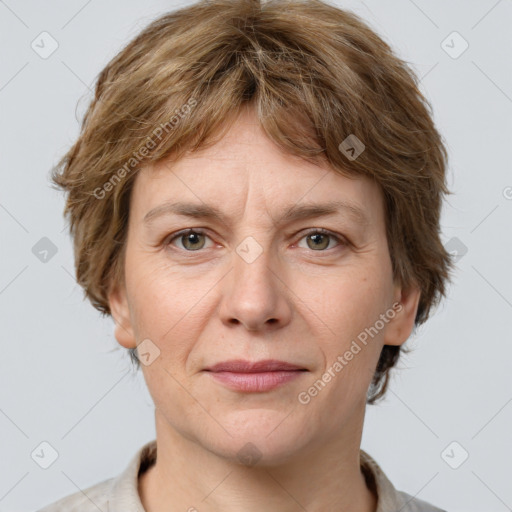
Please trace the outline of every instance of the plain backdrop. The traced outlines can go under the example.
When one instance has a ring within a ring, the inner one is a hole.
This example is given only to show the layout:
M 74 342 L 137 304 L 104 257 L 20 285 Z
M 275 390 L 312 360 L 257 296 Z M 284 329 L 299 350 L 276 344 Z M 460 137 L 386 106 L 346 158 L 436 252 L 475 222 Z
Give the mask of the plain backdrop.
M 0 396 L 0 511 L 29 511 L 121 472 L 141 444 L 155 438 L 153 406 L 141 374 L 133 373 L 128 356 L 113 338 L 113 320 L 102 318 L 86 300 L 74 279 L 72 246 L 62 215 L 64 196 L 49 187 L 48 172 L 77 136 L 80 121 L 98 73 L 122 47 L 155 17 L 188 2 L 117 0 L 49 0 L 45 2 L 0 0 L 0 138 L 1 172 L 0 201 L 0 309 L 1 313 Z M 512 180 L 510 151 L 512 140 L 512 5 L 511 1 L 369 0 L 335 3 L 361 15 L 416 70 L 450 152 L 449 185 L 454 194 L 447 199 L 442 218 L 442 236 L 457 262 L 457 271 L 446 301 L 406 344 L 415 350 L 402 359 L 385 401 L 367 408 L 362 446 L 382 467 L 396 487 L 451 512 L 497 512 L 512 510 L 511 461 L 512 451 L 512 347 L 509 323 L 512 316 L 511 234 L 512 230 Z M 59 456 L 46 470 L 33 455 L 48 447 L 48 442 Z M 50 251 L 42 258 L 41 246 Z

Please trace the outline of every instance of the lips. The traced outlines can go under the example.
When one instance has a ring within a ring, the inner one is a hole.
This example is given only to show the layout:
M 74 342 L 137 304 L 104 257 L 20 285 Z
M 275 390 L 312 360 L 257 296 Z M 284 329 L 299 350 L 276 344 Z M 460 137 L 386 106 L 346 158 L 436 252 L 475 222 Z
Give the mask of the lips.
M 238 359 L 240 360 L 232 360 L 218 363 L 211 367 L 205 369 L 205 371 L 220 372 L 247 373 L 260 373 L 278 371 L 292 371 L 301 370 L 306 371 L 305 367 L 298 366 L 287 362 L 276 360 L 265 360 L 254 362 Z
M 309 370 L 300 366 L 286 362 L 275 360 L 268 360 L 253 362 L 242 360 L 232 360 L 219 363 L 205 370 L 214 380 L 231 389 L 240 392 L 254 392 L 258 393 L 270 391 L 296 379 Z

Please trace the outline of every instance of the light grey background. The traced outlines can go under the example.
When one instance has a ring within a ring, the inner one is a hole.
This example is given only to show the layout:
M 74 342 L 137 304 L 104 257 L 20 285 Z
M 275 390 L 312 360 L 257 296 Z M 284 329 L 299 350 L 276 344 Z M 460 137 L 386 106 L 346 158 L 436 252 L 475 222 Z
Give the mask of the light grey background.
M 82 290 L 75 284 L 71 244 L 62 216 L 63 196 L 49 187 L 48 171 L 73 141 L 97 74 L 114 54 L 154 17 L 187 2 L 118 0 L 52 0 L 44 2 L 0 0 L 0 144 L 1 154 L 0 221 L 1 234 L 0 305 L 1 310 L 0 403 L 0 511 L 28 511 L 117 474 L 124 468 L 137 448 L 155 436 L 152 402 L 140 373 L 134 376 L 128 358 L 113 338 L 113 321 L 102 318 L 82 297 Z M 510 321 L 512 317 L 511 232 L 512 209 L 511 136 L 512 132 L 511 1 L 371 0 L 337 2 L 364 17 L 416 70 L 450 152 L 449 184 L 452 191 L 442 215 L 443 242 L 464 244 L 468 252 L 458 259 L 456 276 L 447 300 L 408 343 L 416 350 L 402 360 L 385 402 L 368 407 L 362 445 L 380 464 L 396 487 L 453 512 L 512 510 L 511 459 L 512 406 Z M 43 440 L 53 445 L 60 457 L 47 469 L 42 469 L 30 456 Z M 30 45 L 46 30 L 60 45 L 48 59 L 41 58 Z M 45 264 L 31 250 L 42 237 L 48 237 L 58 250 Z M 457 470 L 447 465 L 460 462 L 464 449 L 470 456 Z M 451 32 L 457 31 L 470 47 L 455 59 L 464 42 Z M 458 443 L 453 450 L 444 451 L 454 440 Z

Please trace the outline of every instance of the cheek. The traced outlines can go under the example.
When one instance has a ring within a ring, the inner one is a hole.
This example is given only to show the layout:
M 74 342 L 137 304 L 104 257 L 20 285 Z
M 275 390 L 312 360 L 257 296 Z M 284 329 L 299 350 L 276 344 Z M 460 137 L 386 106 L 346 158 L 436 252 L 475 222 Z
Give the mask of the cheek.
M 318 403 L 325 402 L 329 404 L 327 408 L 334 416 L 344 417 L 347 408 L 355 407 L 366 399 L 366 392 L 373 376 L 382 347 L 383 328 L 376 333 L 372 328 L 389 306 L 391 295 L 390 279 L 380 266 L 365 265 L 360 268 L 353 267 L 348 271 L 341 273 L 337 279 L 322 280 L 321 285 L 313 288 L 306 302 L 313 313 L 309 313 L 318 326 L 317 334 L 325 365 L 321 374 L 314 376 L 326 384 L 316 382 L 321 396 Z M 331 421 L 328 414 L 325 422 Z
M 207 309 L 209 304 L 207 293 L 218 280 L 206 275 L 202 278 L 188 276 L 186 272 L 179 272 L 166 265 L 156 266 L 149 256 L 146 263 L 140 260 L 138 262 L 132 261 L 132 266 L 127 276 L 128 293 L 131 299 L 132 322 L 139 341 L 148 338 L 154 342 L 160 350 L 160 362 L 170 369 L 178 367 L 186 362 L 187 357 L 211 312 Z
M 391 281 L 386 273 L 376 266 L 366 265 L 343 268 L 336 277 L 332 275 L 321 277 L 298 279 L 294 293 L 310 308 L 309 316 L 316 318 L 315 322 L 330 341 L 327 348 L 338 353 L 364 330 L 374 324 L 381 314 L 388 308 L 392 289 L 390 285 Z
M 181 311 L 186 307 L 188 301 L 187 296 L 190 292 L 190 288 L 183 285 L 181 277 L 167 265 L 161 263 L 159 255 L 143 254 L 135 254 L 132 250 L 131 257 L 127 258 L 126 275 L 128 291 L 133 303 L 135 315 L 147 326 L 150 322 L 159 325 L 167 322 L 167 328 L 172 327 L 175 316 L 180 316 Z

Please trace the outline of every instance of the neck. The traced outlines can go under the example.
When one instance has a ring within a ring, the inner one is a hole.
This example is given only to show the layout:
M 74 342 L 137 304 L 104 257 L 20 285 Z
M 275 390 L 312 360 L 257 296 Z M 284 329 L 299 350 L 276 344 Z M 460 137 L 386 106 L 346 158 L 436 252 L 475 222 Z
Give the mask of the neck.
M 323 438 L 320 442 L 276 463 L 262 465 L 244 466 L 236 460 L 224 457 L 206 449 L 195 440 L 184 436 L 171 427 L 156 409 L 155 413 L 157 437 L 157 461 L 139 477 L 139 492 L 145 512 L 184 512 L 236 512 L 258 512 L 265 509 L 281 512 L 295 512 L 300 509 L 316 512 L 328 510 L 339 510 L 345 512 L 376 512 L 377 498 L 368 487 L 360 467 L 359 452 L 364 411 L 358 425 L 349 432 L 330 439 Z

